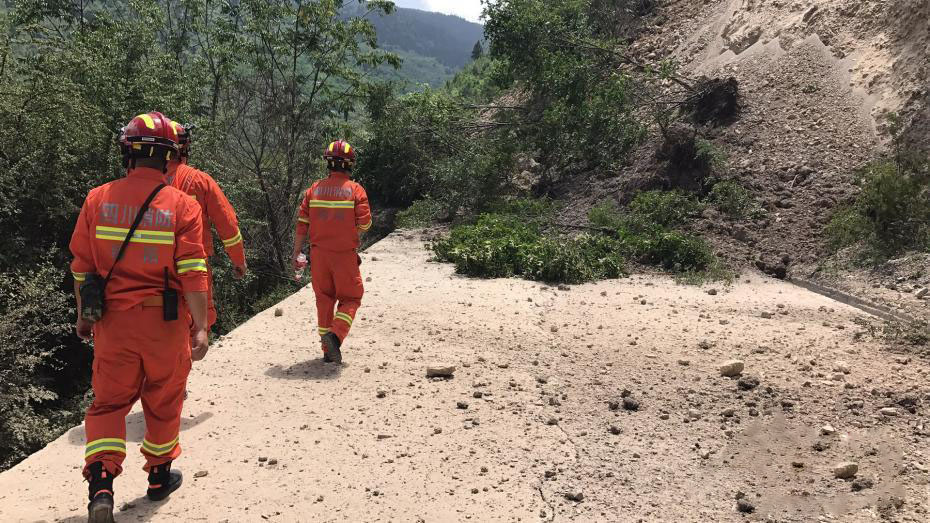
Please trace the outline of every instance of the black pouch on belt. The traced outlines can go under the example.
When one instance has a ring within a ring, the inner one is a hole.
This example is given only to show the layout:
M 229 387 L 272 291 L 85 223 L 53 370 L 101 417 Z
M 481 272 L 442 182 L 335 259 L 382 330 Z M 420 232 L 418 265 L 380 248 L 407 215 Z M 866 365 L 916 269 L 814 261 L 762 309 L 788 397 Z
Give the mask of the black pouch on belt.
M 105 309 L 104 294 L 105 284 L 105 280 L 96 274 L 89 274 L 86 279 L 80 286 L 80 291 L 82 311 L 81 317 L 91 322 L 99 321 L 102 317 Z
M 179 299 L 179 295 L 178 291 L 169 287 L 169 279 L 168 268 L 164 267 L 164 274 L 163 305 L 163 317 L 164 321 L 174 321 L 178 319 Z

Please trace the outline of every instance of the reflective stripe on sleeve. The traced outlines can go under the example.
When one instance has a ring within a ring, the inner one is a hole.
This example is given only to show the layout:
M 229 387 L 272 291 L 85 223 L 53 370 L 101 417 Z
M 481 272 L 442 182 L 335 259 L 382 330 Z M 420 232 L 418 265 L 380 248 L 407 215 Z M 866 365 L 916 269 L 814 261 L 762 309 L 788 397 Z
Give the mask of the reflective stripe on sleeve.
M 367 224 L 363 225 L 359 225 L 358 228 L 361 231 L 368 231 L 371 227 L 373 222 L 369 221 Z
M 80 282 L 84 282 L 86 279 L 87 273 L 80 273 L 71 271 L 75 281 Z
M 308 224 L 311 222 L 307 219 L 302 217 L 298 217 L 298 222 Z
M 226 248 L 229 248 L 237 244 L 242 242 L 242 238 L 241 231 L 237 229 L 236 235 L 229 239 L 223 240 L 223 243 Z
M 205 259 L 190 259 L 188 260 L 182 260 L 177 262 L 177 270 L 178 274 L 183 274 L 192 271 L 198 271 L 207 272 L 207 264 Z

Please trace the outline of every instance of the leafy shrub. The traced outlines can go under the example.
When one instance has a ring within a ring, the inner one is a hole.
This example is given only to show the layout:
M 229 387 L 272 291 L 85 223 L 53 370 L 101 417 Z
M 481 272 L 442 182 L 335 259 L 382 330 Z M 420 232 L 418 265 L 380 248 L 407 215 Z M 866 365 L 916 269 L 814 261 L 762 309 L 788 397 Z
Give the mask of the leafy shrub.
M 684 224 L 687 219 L 700 212 L 704 206 L 694 197 L 681 191 L 675 190 L 671 191 L 647 191 L 639 193 L 630 204 L 629 214 L 638 219 L 665 227 L 672 227 Z
M 423 199 L 415 202 L 408 208 L 398 213 L 396 220 L 396 224 L 397 228 L 404 229 L 420 228 L 430 225 L 438 219 L 442 210 L 441 204 L 433 200 L 427 199 Z
M 69 364 L 80 360 L 86 366 L 91 352 L 75 343 L 70 321 L 73 317 L 72 298 L 59 287 L 65 273 L 46 259 L 28 271 L 0 273 L 0 343 L 0 469 L 5 469 L 39 449 L 66 429 L 80 421 L 82 412 L 67 399 L 88 385 L 86 376 L 77 376 Z M 50 377 L 57 374 L 58 380 Z
M 457 273 L 481 277 L 505 277 L 520 276 L 530 279 L 549 282 L 580 283 L 599 279 L 620 277 L 623 273 L 623 259 L 618 249 L 619 243 L 609 238 L 600 236 L 584 236 L 572 238 L 542 234 L 538 226 L 518 217 L 495 214 L 483 214 L 474 225 L 461 225 L 454 228 L 449 236 L 435 243 L 433 247 L 439 260 L 454 263 Z
M 826 233 L 833 247 L 837 249 L 859 243 L 864 247 L 862 255 L 868 258 L 887 258 L 908 249 L 930 251 L 930 204 L 927 199 L 930 192 L 930 181 L 923 173 L 922 166 L 915 169 L 896 164 L 892 161 L 881 161 L 869 165 L 861 172 L 857 181 L 861 188 L 860 193 L 853 204 L 837 211 L 826 228 Z
M 698 272 L 708 270 L 715 265 L 716 259 L 709 245 L 699 237 L 671 229 L 683 224 L 703 207 L 693 196 L 679 191 L 647 191 L 639 194 L 631 203 L 626 213 L 622 212 L 612 201 L 593 208 L 589 213 L 589 220 L 594 226 L 614 231 L 618 241 L 619 252 L 628 259 L 634 259 L 644 264 L 655 265 L 674 272 Z
M 764 214 L 764 210 L 752 196 L 750 192 L 735 180 L 725 180 L 715 184 L 711 190 L 708 198 L 719 210 L 735 219 L 754 218 L 758 217 Z

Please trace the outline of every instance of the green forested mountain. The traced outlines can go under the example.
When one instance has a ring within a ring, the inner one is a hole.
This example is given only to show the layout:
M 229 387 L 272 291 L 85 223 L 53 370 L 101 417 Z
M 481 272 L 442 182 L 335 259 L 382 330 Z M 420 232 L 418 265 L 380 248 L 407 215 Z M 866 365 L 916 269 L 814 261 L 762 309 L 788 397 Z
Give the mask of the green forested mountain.
M 404 8 L 396 8 L 392 14 L 371 14 L 367 17 L 377 31 L 379 47 L 397 54 L 403 59 L 403 64 L 399 70 L 380 68 L 378 77 L 413 84 L 428 84 L 433 87 L 439 87 L 471 61 L 472 51 L 476 42 L 483 40 L 483 26 L 455 16 Z M 347 15 L 363 16 L 369 8 L 353 4 L 345 9 Z

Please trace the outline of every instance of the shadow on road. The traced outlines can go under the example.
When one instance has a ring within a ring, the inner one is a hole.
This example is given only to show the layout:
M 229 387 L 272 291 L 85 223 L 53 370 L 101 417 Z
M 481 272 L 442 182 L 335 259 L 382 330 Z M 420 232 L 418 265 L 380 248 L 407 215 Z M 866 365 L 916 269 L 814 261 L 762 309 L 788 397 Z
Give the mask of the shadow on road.
M 127 429 L 127 434 L 126 441 L 140 443 L 144 437 L 145 427 L 144 414 L 141 412 L 135 412 L 126 417 Z M 205 412 L 193 418 L 187 417 L 182 417 L 181 422 L 181 432 L 197 426 L 213 417 L 213 413 L 209 412 Z M 68 440 L 71 445 L 78 446 L 85 446 L 85 437 L 84 426 L 82 425 L 71 429 L 68 433 Z
M 298 363 L 287 367 L 276 365 L 268 369 L 265 374 L 270 377 L 281 379 L 297 380 L 306 379 L 336 379 L 341 375 L 344 365 L 339 365 L 324 363 L 321 358 Z
M 127 521 L 131 520 L 144 522 L 156 520 L 156 516 L 160 509 L 165 506 L 170 504 L 170 497 L 166 500 L 158 502 L 150 501 L 144 494 L 135 499 L 128 502 L 121 502 L 117 497 L 114 513 L 114 519 L 118 521 Z M 69 517 L 58 521 L 58 523 L 87 523 L 86 511 L 82 509 L 81 515 Z

